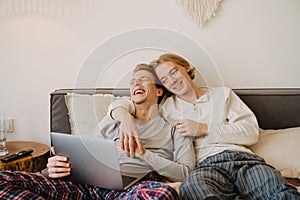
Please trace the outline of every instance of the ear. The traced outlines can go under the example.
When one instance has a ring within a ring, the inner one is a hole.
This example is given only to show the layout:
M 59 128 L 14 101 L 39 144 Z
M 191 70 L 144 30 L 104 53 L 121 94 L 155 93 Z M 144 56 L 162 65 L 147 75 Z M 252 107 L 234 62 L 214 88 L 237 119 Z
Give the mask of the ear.
M 185 65 L 184 67 L 188 73 L 190 70 L 190 66 L 189 65 Z
M 162 96 L 163 94 L 163 89 L 162 88 L 158 88 L 157 91 L 157 96 Z

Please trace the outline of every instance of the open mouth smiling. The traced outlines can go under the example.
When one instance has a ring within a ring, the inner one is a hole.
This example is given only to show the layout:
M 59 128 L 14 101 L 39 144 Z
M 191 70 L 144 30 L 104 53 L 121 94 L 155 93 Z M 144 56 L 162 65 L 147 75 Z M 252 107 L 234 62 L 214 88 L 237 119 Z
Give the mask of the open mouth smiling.
M 134 90 L 133 94 L 135 95 L 144 94 L 145 92 L 145 90 L 140 88 L 139 88 L 135 90 Z

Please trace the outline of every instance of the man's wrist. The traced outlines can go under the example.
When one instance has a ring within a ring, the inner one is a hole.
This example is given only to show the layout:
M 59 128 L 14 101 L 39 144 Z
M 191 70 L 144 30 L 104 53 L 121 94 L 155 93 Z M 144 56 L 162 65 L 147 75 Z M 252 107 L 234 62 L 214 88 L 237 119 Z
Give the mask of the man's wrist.
M 148 150 L 144 149 L 141 151 L 140 149 L 139 152 L 138 154 L 140 154 L 136 157 L 138 157 L 142 160 L 144 161 L 145 159 L 146 151 Z

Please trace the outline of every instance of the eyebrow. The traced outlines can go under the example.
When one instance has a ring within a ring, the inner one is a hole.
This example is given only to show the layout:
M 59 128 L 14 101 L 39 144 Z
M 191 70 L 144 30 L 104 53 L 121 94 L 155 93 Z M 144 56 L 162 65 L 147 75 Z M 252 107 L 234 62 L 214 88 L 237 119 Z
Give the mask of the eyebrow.
M 169 74 L 172 70 L 177 70 L 179 68 L 175 66 L 174 68 L 173 66 L 173 68 L 169 70 Z
M 161 76 L 163 77 L 159 77 L 159 81 L 160 80 L 166 79 L 166 76 Z
M 179 68 L 176 67 L 171 68 L 168 72 L 168 76 L 170 74 L 172 70 L 177 69 Z M 158 77 L 160 81 L 161 80 L 166 78 L 166 76 L 161 76 L 163 77 Z
M 146 79 L 151 80 L 151 78 L 146 76 L 141 76 L 143 77 L 135 78 L 135 77 L 130 80 L 130 82 L 135 80 L 138 79 Z

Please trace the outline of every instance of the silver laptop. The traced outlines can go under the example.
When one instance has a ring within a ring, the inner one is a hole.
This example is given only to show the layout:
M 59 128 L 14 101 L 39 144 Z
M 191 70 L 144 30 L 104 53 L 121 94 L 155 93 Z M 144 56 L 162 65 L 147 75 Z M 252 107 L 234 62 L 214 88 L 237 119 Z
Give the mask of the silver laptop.
M 109 189 L 124 190 L 128 188 L 144 177 L 148 173 L 127 174 L 125 175 L 121 173 L 117 152 L 114 141 L 110 140 L 72 135 L 68 134 L 51 132 L 51 141 L 55 149 L 56 155 L 64 155 L 69 157 L 71 164 L 71 175 L 66 177 L 65 179 L 78 183 L 91 185 Z

